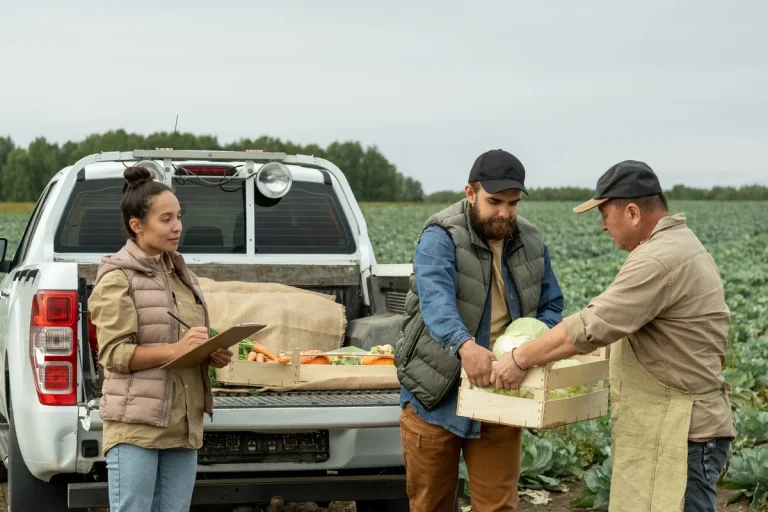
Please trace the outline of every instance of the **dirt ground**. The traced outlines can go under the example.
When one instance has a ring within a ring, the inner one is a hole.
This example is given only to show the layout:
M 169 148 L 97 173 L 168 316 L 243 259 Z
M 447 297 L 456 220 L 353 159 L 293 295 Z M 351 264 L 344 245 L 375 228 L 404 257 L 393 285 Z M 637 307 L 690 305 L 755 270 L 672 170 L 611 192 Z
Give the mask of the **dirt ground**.
M 575 488 L 567 493 L 560 493 L 554 492 L 550 494 L 551 502 L 546 505 L 533 505 L 522 499 L 517 512 L 573 512 L 577 509 L 571 509 L 568 504 L 579 496 L 581 489 Z M 283 511 L 288 512 L 356 512 L 356 508 L 353 502 L 332 502 L 328 508 L 319 508 L 315 503 L 295 503 L 287 504 Z M 718 512 L 749 512 L 749 504 L 746 500 L 729 506 L 725 505 L 733 491 L 718 490 Z M 7 486 L 3 482 L 0 486 L 0 510 L 7 510 Z M 471 512 L 471 509 L 464 508 L 472 504 L 462 501 L 462 512 Z M 92 509 L 88 512 L 108 512 L 108 509 Z M 251 512 L 246 508 L 239 508 L 237 512 Z
M 533 505 L 522 499 L 517 512 L 576 512 L 580 509 L 573 509 L 569 507 L 569 503 L 578 498 L 581 492 L 581 488 L 575 488 L 567 493 L 550 493 L 551 502 L 546 505 Z M 718 512 L 749 512 L 749 501 L 743 501 L 729 506 L 725 506 L 728 499 L 734 491 L 722 490 L 721 488 L 718 492 Z

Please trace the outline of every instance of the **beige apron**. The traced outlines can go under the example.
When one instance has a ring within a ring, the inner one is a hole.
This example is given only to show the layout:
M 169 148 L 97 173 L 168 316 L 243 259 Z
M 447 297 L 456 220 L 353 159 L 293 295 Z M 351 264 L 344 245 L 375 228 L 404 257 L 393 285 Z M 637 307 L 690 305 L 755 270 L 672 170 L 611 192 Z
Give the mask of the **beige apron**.
M 665 385 L 647 372 L 639 362 L 628 340 L 622 339 L 611 347 L 610 363 L 611 427 L 611 450 L 613 467 L 609 512 L 678 512 L 683 510 L 687 476 L 688 436 L 693 402 L 714 398 L 725 392 L 723 388 L 698 396 Z

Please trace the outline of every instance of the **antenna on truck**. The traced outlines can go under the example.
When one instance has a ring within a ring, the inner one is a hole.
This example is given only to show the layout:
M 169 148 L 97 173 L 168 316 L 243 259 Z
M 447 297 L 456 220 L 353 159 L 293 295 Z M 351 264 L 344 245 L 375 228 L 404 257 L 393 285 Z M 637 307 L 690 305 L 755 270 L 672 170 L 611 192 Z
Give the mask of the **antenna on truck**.
M 179 115 L 177 113 L 176 120 L 174 128 L 174 135 L 177 132 L 178 120 Z

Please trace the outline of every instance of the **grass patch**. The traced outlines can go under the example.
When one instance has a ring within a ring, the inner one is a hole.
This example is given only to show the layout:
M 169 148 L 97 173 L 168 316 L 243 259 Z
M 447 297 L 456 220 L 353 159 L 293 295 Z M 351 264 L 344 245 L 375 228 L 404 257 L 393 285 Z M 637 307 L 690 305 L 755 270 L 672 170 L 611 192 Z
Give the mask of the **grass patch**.
M 35 204 L 31 202 L 24 203 L 0 202 L 0 214 L 29 214 L 33 211 Z

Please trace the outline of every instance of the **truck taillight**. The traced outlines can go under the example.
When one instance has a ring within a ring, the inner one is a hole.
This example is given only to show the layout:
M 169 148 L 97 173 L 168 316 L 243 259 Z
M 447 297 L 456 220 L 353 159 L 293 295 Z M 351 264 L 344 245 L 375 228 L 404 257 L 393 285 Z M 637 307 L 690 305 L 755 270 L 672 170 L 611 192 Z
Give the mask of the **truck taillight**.
M 77 366 L 77 345 L 78 305 L 76 292 L 40 291 L 33 298 L 31 317 L 29 349 L 34 378 L 40 403 L 47 405 L 75 405 L 77 386 L 76 372 Z
M 222 177 L 233 176 L 237 171 L 236 167 L 228 166 L 206 165 L 190 165 L 186 166 L 180 167 L 177 170 L 177 175 L 214 176 L 218 176 Z

